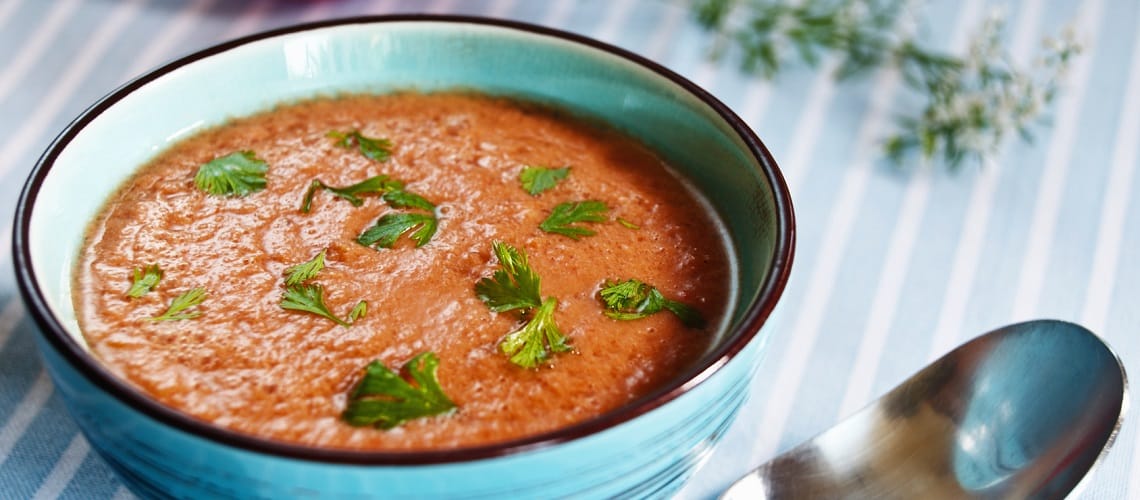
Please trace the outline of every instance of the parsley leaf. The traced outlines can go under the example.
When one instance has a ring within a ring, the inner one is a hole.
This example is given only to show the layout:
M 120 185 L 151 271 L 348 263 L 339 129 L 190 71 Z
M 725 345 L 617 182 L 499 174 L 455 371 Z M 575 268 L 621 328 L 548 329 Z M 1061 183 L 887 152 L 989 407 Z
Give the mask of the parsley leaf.
M 579 237 L 595 235 L 595 231 L 579 226 L 571 225 L 580 222 L 602 222 L 606 221 L 605 212 L 609 209 L 603 202 L 594 200 L 577 202 L 565 202 L 556 206 L 546 220 L 540 224 L 540 228 L 547 232 L 561 234 L 578 241 Z
M 530 267 L 525 253 L 506 243 L 496 241 L 491 244 L 501 268 L 495 271 L 492 277 L 481 278 L 475 285 L 475 293 L 494 313 L 520 309 L 524 315 L 533 310 L 533 315 L 522 328 L 505 336 L 499 343 L 500 350 L 510 357 L 511 362 L 522 367 L 535 368 L 549 357 L 550 353 L 566 352 L 572 349 L 556 324 L 553 315 L 558 301 L 550 296 L 544 300 L 540 298 L 540 278 Z
M 133 282 L 126 294 L 131 298 L 140 298 L 154 289 L 163 277 L 163 272 L 157 264 L 152 264 L 142 268 L 135 268 L 133 272 Z
M 401 189 L 396 189 L 388 192 L 383 195 L 383 199 L 393 208 L 416 208 L 428 211 L 434 211 L 436 206 L 421 196 Z
M 348 316 L 348 322 L 353 323 L 357 320 L 362 318 L 366 316 L 367 310 L 367 301 L 361 300 L 350 312 Z
M 492 245 L 493 250 L 500 263 L 501 268 L 495 271 L 492 277 L 484 277 L 475 284 L 476 295 L 495 312 L 501 312 L 516 309 L 538 308 L 542 303 L 539 290 L 540 278 L 529 266 L 527 257 L 525 253 L 506 243 L 495 241 Z
M 187 291 L 173 299 L 167 310 L 163 314 L 150 318 L 146 319 L 150 321 L 169 321 L 184 320 L 196 318 L 201 315 L 201 311 L 185 311 L 202 303 L 206 297 L 206 292 L 205 288 L 197 287 Z
M 282 295 L 280 305 L 283 309 L 307 312 L 329 319 L 342 326 L 347 327 L 365 315 L 367 311 L 367 303 L 363 300 L 359 301 L 343 321 L 330 311 L 323 299 L 324 289 L 320 284 L 307 284 L 303 283 L 314 278 L 326 266 L 324 261 L 327 249 L 323 249 L 309 261 L 288 268 L 285 272 L 289 275 L 285 282 L 286 288 Z
M 573 349 L 566 343 L 566 338 L 555 323 L 553 314 L 557 304 L 557 299 L 548 296 L 535 311 L 531 319 L 520 329 L 507 335 L 499 344 L 500 350 L 510 356 L 510 361 L 515 364 L 527 368 L 532 368 L 536 367 L 548 358 L 551 352 L 556 353 L 569 351 Z
M 418 213 L 390 213 L 381 217 L 373 227 L 369 228 L 357 237 L 357 241 L 364 246 L 391 248 L 402 234 L 412 231 L 409 236 L 419 248 L 429 242 L 438 228 L 438 221 L 434 215 Z
M 432 213 L 428 214 L 418 213 L 392 213 L 382 216 L 373 227 L 369 228 L 357 237 L 357 241 L 364 246 L 373 246 L 379 248 L 391 248 L 402 235 L 410 231 L 409 238 L 416 242 L 416 246 L 420 247 L 428 243 L 434 235 L 438 228 L 438 218 L 434 215 L 435 205 L 420 195 L 405 190 L 400 186 L 386 192 L 381 196 L 388 205 L 394 208 L 408 208 L 421 209 Z
M 331 312 L 325 303 L 323 298 L 324 288 L 318 283 L 287 286 L 283 293 L 280 305 L 283 309 L 306 312 L 323 317 L 345 327 L 351 326 L 352 322 L 363 316 L 367 306 L 365 301 L 360 301 L 351 312 L 347 321 L 341 319 Z
M 639 230 L 640 226 L 623 218 L 617 217 L 617 222 L 628 229 L 635 230 Z
M 291 286 L 298 285 L 313 278 L 324 268 L 325 264 L 324 260 L 327 249 L 322 249 L 319 253 L 310 260 L 304 263 L 289 267 L 285 271 L 288 275 L 285 282 L 286 286 Z
M 343 420 L 353 426 L 370 426 L 381 429 L 391 429 L 408 420 L 451 412 L 457 406 L 443 391 L 437 379 L 438 358 L 433 352 L 424 352 L 414 357 L 403 365 L 403 371 L 407 372 L 416 385 L 412 384 L 377 360 L 372 361 L 365 369 L 365 375 L 349 395 L 348 404 L 342 415 Z
M 304 197 L 301 209 L 302 213 L 308 213 L 311 207 L 311 203 L 316 191 L 322 189 L 331 192 L 335 195 L 350 202 L 353 206 L 358 207 L 362 205 L 364 201 L 357 195 L 373 194 L 382 195 L 390 191 L 402 189 L 403 185 L 400 181 L 395 180 L 386 175 L 377 175 L 355 184 L 340 188 L 330 186 L 317 179 L 313 180 Z
M 519 178 L 523 188 L 531 195 L 537 195 L 544 191 L 552 188 L 560 181 L 564 179 L 568 176 L 570 167 L 552 168 L 537 166 L 528 166 L 520 172 Z
M 631 279 L 624 282 L 611 282 L 607 280 L 599 292 L 599 296 L 605 307 L 605 313 L 608 317 L 618 320 L 631 320 L 643 318 L 666 309 L 677 316 L 685 326 L 692 328 L 702 328 L 705 324 L 705 320 L 696 309 L 683 303 L 665 298 L 658 289 L 635 279 Z
M 357 147 L 364 156 L 370 159 L 380 162 L 384 162 L 388 160 L 392 151 L 392 144 L 388 139 L 380 138 L 370 138 L 363 135 L 357 129 L 347 132 L 331 131 L 326 134 L 326 136 L 337 140 L 336 145 L 342 148 L 349 149 Z
M 254 152 L 246 150 L 232 153 L 215 159 L 200 166 L 194 178 L 195 185 L 201 190 L 211 195 L 219 196 L 240 197 L 265 189 L 266 185 L 265 175 L 268 167 L 265 162 L 257 158 Z

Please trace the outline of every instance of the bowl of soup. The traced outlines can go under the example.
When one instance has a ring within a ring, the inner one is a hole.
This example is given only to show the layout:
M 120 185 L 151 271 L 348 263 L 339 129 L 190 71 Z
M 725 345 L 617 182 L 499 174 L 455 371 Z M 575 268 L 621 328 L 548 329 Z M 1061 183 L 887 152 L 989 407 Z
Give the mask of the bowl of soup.
M 714 447 L 742 404 L 772 328 L 764 326 L 786 284 L 794 248 L 793 206 L 777 166 L 758 138 L 730 109 L 692 82 L 642 57 L 578 35 L 515 22 L 451 16 L 389 16 L 347 19 L 290 27 L 227 42 L 167 64 L 123 86 L 90 107 L 60 134 L 35 166 L 20 197 L 13 243 L 19 286 L 42 334 L 36 339 L 57 389 L 90 443 L 133 491 L 145 496 L 210 497 L 354 496 L 447 497 L 661 496 L 678 489 Z

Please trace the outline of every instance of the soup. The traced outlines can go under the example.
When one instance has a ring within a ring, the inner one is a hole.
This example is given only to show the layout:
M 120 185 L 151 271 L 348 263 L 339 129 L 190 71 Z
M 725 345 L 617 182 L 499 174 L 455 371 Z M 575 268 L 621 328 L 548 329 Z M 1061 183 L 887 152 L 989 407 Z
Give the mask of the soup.
M 708 349 L 731 304 L 733 284 L 724 231 L 705 203 L 650 150 L 617 132 L 549 108 L 507 99 L 460 92 L 407 94 L 355 95 L 298 102 L 201 132 L 173 145 L 144 166 L 112 197 L 88 230 L 76 271 L 73 297 L 81 329 L 92 351 L 109 368 L 157 400 L 194 417 L 236 431 L 290 443 L 347 449 L 408 450 L 474 446 L 539 434 L 595 417 L 646 395 L 673 380 Z M 426 399 L 439 411 L 370 417 L 372 406 L 403 402 L 400 395 L 365 393 L 380 379 Z

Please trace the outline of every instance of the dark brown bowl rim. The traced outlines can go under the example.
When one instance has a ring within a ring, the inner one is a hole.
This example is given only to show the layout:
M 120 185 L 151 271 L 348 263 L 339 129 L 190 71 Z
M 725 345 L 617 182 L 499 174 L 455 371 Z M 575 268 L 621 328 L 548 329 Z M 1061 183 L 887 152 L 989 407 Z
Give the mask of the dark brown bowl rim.
M 705 90 L 664 66 L 621 48 L 580 35 L 523 22 L 470 16 L 412 14 L 351 17 L 289 26 L 234 39 L 184 56 L 130 81 L 93 104 L 60 133 L 37 162 L 23 188 L 15 212 L 13 251 L 18 287 L 43 336 L 75 369 L 121 402 L 168 426 L 221 444 L 260 453 L 320 462 L 373 465 L 417 465 L 453 463 L 511 455 L 575 440 L 610 429 L 672 401 L 700 384 L 733 358 L 755 337 L 775 306 L 786 285 L 793 258 L 795 238 L 794 216 L 787 186 L 770 153 L 742 119 Z M 708 361 L 685 372 L 681 384 L 663 388 L 605 415 L 550 432 L 497 444 L 447 450 L 384 452 L 321 448 L 271 441 L 208 424 L 156 402 L 109 372 L 75 342 L 52 313 L 40 291 L 37 278 L 32 270 L 28 243 L 31 212 L 41 184 L 60 153 L 84 127 L 121 99 L 156 79 L 186 65 L 255 41 L 284 35 L 337 26 L 394 22 L 437 22 L 491 26 L 561 39 L 619 56 L 677 84 L 711 108 L 732 127 L 762 166 L 761 172 L 773 188 L 778 236 L 769 274 L 762 284 L 757 301 L 747 310 L 734 338 L 708 357 Z

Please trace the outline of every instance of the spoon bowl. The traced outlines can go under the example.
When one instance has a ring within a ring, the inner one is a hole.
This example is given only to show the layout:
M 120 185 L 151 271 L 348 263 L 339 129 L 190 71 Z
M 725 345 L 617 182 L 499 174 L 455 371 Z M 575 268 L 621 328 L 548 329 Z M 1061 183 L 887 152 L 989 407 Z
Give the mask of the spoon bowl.
M 1122 423 L 1127 382 L 1124 370 L 1117 356 L 1095 335 L 1079 325 L 1053 320 L 1038 320 L 1007 326 L 984 334 L 950 352 L 862 410 L 809 441 L 769 461 L 731 486 L 721 498 L 883 498 L 1062 498 L 1074 489 L 1106 452 Z

